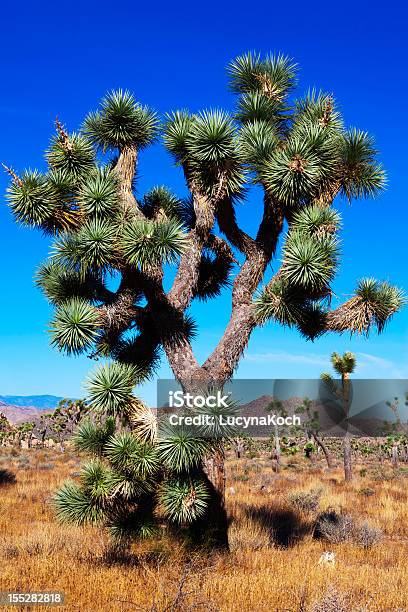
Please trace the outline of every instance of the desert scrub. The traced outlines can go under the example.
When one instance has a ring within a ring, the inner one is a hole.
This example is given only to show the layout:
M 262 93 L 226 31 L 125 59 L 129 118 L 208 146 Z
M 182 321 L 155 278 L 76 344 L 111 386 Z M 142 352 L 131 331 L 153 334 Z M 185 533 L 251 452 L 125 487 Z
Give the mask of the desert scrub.
M 323 490 L 321 488 L 317 488 L 306 491 L 297 491 L 289 495 L 288 496 L 288 502 L 298 510 L 302 512 L 314 512 L 318 509 Z
M 311 612 L 351 612 L 349 597 L 345 594 L 336 590 L 333 586 L 330 586 L 325 593 L 322 598 L 314 602 L 311 608 Z
M 382 540 L 383 535 L 382 530 L 365 521 L 359 523 L 350 514 L 340 514 L 333 510 L 328 510 L 320 515 L 316 522 L 314 534 L 316 538 L 324 540 L 333 544 L 338 544 L 344 542 L 351 542 L 365 549 L 371 548 Z

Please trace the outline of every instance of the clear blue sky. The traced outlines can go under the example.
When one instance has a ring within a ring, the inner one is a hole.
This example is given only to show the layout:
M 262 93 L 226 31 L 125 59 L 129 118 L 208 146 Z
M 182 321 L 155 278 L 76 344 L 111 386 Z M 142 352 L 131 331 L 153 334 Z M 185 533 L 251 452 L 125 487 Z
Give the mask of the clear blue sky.
M 247 50 L 281 51 L 294 57 L 301 67 L 299 92 L 313 86 L 334 92 L 348 123 L 374 133 L 389 179 L 388 190 L 376 201 L 337 203 L 343 215 L 343 263 L 334 290 L 344 300 L 353 290 L 357 277 L 374 276 L 407 287 L 407 251 L 406 151 L 407 47 L 403 3 L 388 2 L 380 8 L 369 2 L 261 2 L 256 3 L 218 2 L 137 3 L 124 0 L 119 4 L 102 2 L 6 3 L 2 10 L 1 56 L 3 64 L 0 101 L 0 158 L 20 172 L 25 166 L 44 168 L 43 153 L 53 129 L 53 120 L 57 114 L 70 130 L 77 128 L 86 112 L 94 107 L 107 90 L 120 87 L 132 90 L 138 99 L 162 112 L 187 107 L 193 111 L 214 106 L 231 108 L 232 98 L 227 89 L 225 66 L 233 57 Z M 3 198 L 7 179 L 0 175 L 1 281 L 0 320 L 0 394 L 48 393 L 77 396 L 82 394 L 81 382 L 93 364 L 86 358 L 65 358 L 50 347 L 45 331 L 52 312 L 43 297 L 33 284 L 33 272 L 46 255 L 50 244 L 37 232 L 15 226 Z M 313 344 L 300 339 L 296 333 L 271 325 L 255 332 L 238 374 L 242 377 L 306 377 L 320 374 L 331 351 L 351 349 L 359 354 L 359 376 L 408 377 L 407 323 L 408 307 L 388 327 L 383 336 L 366 339 L 327 336 Z M 138 193 L 163 182 L 182 194 L 183 178 L 159 145 L 142 156 Z M 201 334 L 195 346 L 200 359 L 215 344 L 229 315 L 229 295 L 206 305 L 193 307 Z M 256 193 L 240 211 L 240 218 L 250 229 L 259 210 Z M 154 384 L 142 389 L 142 395 L 154 403 Z M 159 374 L 168 375 L 170 370 L 164 365 Z

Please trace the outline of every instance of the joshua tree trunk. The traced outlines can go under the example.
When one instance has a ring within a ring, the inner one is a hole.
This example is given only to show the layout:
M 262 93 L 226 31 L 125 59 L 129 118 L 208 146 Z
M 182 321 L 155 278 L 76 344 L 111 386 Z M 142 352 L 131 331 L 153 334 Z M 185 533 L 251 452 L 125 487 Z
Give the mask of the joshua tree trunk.
M 345 479 L 348 483 L 353 479 L 352 466 L 352 460 L 351 441 L 350 434 L 348 430 L 349 405 L 350 399 L 350 381 L 348 373 L 342 373 L 343 399 L 343 407 L 346 423 L 346 429 L 343 441 L 343 451 L 344 469 Z
M 228 549 L 229 544 L 228 539 L 228 519 L 225 504 L 225 486 L 226 482 L 225 461 L 224 449 L 220 448 L 217 452 L 206 458 L 203 463 L 203 469 L 210 495 L 207 512 L 204 518 L 195 523 L 191 529 L 194 536 L 194 541 L 211 548 Z
M 234 440 L 234 447 L 236 458 L 239 459 L 241 458 L 244 451 L 244 447 L 243 443 L 241 439 L 238 439 Z
M 349 482 L 353 479 L 352 466 L 351 440 L 349 433 L 350 432 L 346 432 L 343 441 L 343 449 L 344 467 L 345 481 Z
M 331 470 L 334 466 L 334 463 L 333 458 L 325 443 L 318 435 L 314 434 L 313 435 L 314 440 L 315 439 L 316 443 L 321 449 L 325 457 L 327 463 L 327 467 Z
M 392 448 L 391 461 L 393 468 L 397 468 L 398 466 L 398 458 L 399 460 L 398 453 L 398 446 L 397 444 L 393 444 Z
M 278 428 L 279 427 L 275 426 L 274 433 L 275 454 L 276 466 L 276 471 L 280 473 L 281 465 L 281 451 L 279 433 Z

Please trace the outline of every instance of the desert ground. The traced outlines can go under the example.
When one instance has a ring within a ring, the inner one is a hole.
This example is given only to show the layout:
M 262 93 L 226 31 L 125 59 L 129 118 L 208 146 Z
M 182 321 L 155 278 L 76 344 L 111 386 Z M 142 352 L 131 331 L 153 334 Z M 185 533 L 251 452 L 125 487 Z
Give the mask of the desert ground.
M 94 611 L 120 611 L 143 610 L 153 612 L 200 610 L 305 612 L 364 611 L 402 611 L 408 609 L 408 588 L 407 573 L 408 541 L 407 468 L 392 469 L 388 464 L 357 465 L 352 484 L 344 484 L 340 460 L 337 468 L 328 471 L 321 458 L 313 465 L 304 457 L 285 457 L 281 471 L 277 474 L 267 453 L 253 453 L 241 459 L 229 455 L 227 463 L 227 504 L 230 517 L 230 553 L 205 554 L 184 547 L 167 534 L 158 539 L 135 544 L 128 554 L 117 554 L 105 533 L 98 529 L 61 526 L 56 522 L 50 501 L 53 493 L 65 478 L 77 478 L 81 459 L 69 447 L 64 454 L 54 449 L 22 449 L 2 448 L 0 458 L 0 469 L 14 472 L 17 482 L 0 484 L 0 590 L 34 591 L 53 590 L 65 593 L 65 610 Z M 327 511 L 346 515 L 360 524 L 366 520 L 369 527 L 357 537 L 342 533 L 332 533 L 329 540 L 316 537 L 316 518 Z M 326 562 L 321 556 L 328 552 L 334 553 L 334 562 Z M 14 606 L 3 610 L 27 609 Z

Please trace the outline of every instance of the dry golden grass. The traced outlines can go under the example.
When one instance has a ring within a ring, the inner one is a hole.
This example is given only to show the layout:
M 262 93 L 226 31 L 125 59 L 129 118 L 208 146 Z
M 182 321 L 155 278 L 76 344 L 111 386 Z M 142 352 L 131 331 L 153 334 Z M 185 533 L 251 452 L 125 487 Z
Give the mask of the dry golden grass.
M 69 452 L 63 454 L 49 450 L 34 450 L 12 457 L 10 449 L 1 449 L 0 467 L 12 469 L 16 473 L 17 484 L 0 487 L 0 590 L 34 591 L 57 590 L 66 593 L 66 610 L 93 611 L 146 610 L 160 612 L 181 610 L 260 611 L 308 611 L 329 612 L 333 610 L 401 611 L 407 609 L 408 595 L 407 567 L 408 533 L 407 479 L 402 477 L 384 481 L 358 476 L 350 486 L 343 483 L 340 468 L 328 473 L 320 465 L 312 468 L 298 458 L 279 475 L 273 474 L 268 458 L 228 460 L 228 509 L 232 519 L 230 531 L 231 553 L 203 558 L 196 557 L 165 537 L 158 541 L 134 545 L 131 559 L 115 560 L 109 556 L 109 541 L 99 530 L 62 527 L 55 522 L 49 502 L 51 495 L 64 478 L 75 475 L 79 468 L 79 459 Z M 287 501 L 291 492 L 322 487 L 320 510 L 332 507 L 369 521 L 384 531 L 385 539 L 372 549 L 366 550 L 350 543 L 332 545 L 312 539 L 312 515 L 298 513 Z M 336 554 L 336 566 L 317 565 L 321 553 L 332 549 Z M 375 492 L 368 496 L 361 491 L 369 486 Z M 325 603 L 319 604 L 328 592 Z

